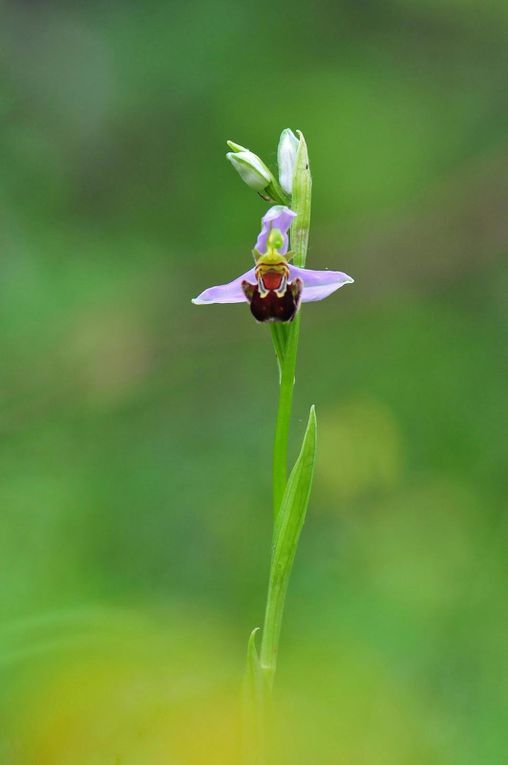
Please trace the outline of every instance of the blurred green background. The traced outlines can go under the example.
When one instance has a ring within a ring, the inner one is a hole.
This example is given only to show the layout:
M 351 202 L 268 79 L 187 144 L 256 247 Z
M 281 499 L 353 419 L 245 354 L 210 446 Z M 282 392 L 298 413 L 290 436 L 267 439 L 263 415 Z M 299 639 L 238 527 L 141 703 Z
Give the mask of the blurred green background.
M 0 763 L 7 765 L 181 765 L 238 763 L 238 694 L 247 636 L 262 620 L 270 550 L 270 461 L 277 388 L 276 366 L 267 328 L 252 321 L 246 306 L 194 307 L 189 299 L 211 284 L 227 281 L 248 268 L 264 205 L 239 179 L 224 158 L 229 137 L 274 163 L 279 132 L 287 126 L 305 131 L 315 180 L 309 266 L 345 270 L 357 281 L 325 302 L 304 307 L 291 456 L 297 451 L 310 403 L 316 403 L 319 424 L 318 463 L 313 496 L 288 598 L 276 697 L 278 762 L 306 765 L 499 765 L 508 761 L 507 469 L 508 167 L 508 7 L 505 0 L 353 0 L 283 3 L 181 2 L 16 2 L 1 3 L 0 138 L 0 311 L 1 399 L 0 504 Z

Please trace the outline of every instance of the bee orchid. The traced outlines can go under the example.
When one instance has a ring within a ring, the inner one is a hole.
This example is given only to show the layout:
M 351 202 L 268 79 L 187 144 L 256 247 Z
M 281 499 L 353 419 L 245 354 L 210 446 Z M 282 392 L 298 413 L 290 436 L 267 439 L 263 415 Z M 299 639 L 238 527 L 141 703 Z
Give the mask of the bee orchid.
M 344 285 L 354 281 L 351 277 L 341 271 L 313 270 L 296 267 L 289 262 L 292 256 L 288 249 L 288 231 L 296 214 L 286 206 L 277 205 L 269 209 L 262 220 L 262 227 L 253 251 L 255 266 L 229 283 L 208 288 L 192 300 L 193 304 L 232 303 L 249 302 L 252 315 L 260 322 L 288 322 L 293 320 L 301 303 L 318 301 L 324 299 Z

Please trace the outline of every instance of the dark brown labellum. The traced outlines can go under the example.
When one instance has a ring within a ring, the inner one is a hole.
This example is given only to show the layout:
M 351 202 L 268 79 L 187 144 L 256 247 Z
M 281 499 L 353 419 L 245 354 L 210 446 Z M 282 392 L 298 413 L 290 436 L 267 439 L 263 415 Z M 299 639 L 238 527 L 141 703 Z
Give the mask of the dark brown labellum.
M 250 304 L 250 308 L 253 315 L 259 322 L 287 322 L 292 321 L 299 307 L 303 285 L 301 280 L 297 278 L 292 282 L 287 284 L 287 288 L 283 295 L 279 296 L 276 291 L 272 289 L 268 289 L 263 297 L 261 296 L 258 285 L 253 285 L 246 281 L 242 282 L 242 288 L 246 297 Z M 266 286 L 266 280 L 262 283 Z

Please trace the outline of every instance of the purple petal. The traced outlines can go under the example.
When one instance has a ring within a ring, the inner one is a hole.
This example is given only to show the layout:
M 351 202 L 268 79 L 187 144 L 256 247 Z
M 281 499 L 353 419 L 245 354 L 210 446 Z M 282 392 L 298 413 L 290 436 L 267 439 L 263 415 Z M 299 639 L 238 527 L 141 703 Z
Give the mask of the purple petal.
M 344 285 L 349 283 L 353 283 L 353 279 L 345 273 L 337 271 L 302 269 L 289 264 L 290 281 L 297 277 L 301 279 L 303 283 L 302 302 L 310 302 L 322 300 Z
M 202 292 L 202 293 L 192 300 L 193 304 L 233 303 L 248 302 L 241 287 L 242 281 L 246 280 L 253 284 L 256 283 L 255 269 L 253 268 L 248 271 L 227 284 L 211 287 Z
M 283 236 L 284 243 L 282 248 L 278 251 L 283 255 L 286 254 L 288 247 L 288 239 L 287 232 L 297 214 L 289 208 L 282 205 L 275 205 L 269 209 L 262 219 L 262 228 L 256 242 L 255 249 L 262 254 L 266 253 L 267 249 L 267 241 L 269 233 L 272 228 L 276 228 L 280 230 Z
M 300 278 L 303 283 L 302 302 L 310 302 L 322 300 L 344 285 L 354 281 L 351 277 L 342 272 L 335 271 L 302 269 L 289 264 L 289 277 L 291 281 L 296 278 Z M 244 280 L 252 284 L 256 284 L 255 267 L 248 271 L 227 284 L 211 287 L 207 289 L 191 301 L 195 304 L 232 303 L 248 302 L 241 285 Z

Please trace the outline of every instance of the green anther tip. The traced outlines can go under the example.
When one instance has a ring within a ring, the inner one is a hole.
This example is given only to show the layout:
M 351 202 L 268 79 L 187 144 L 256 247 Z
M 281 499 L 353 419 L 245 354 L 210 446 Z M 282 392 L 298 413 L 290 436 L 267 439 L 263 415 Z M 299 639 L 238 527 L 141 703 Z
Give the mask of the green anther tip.
M 284 243 L 284 239 L 280 230 L 276 228 L 272 228 L 270 232 L 268 238 L 268 248 L 274 249 L 276 250 L 280 250 Z

